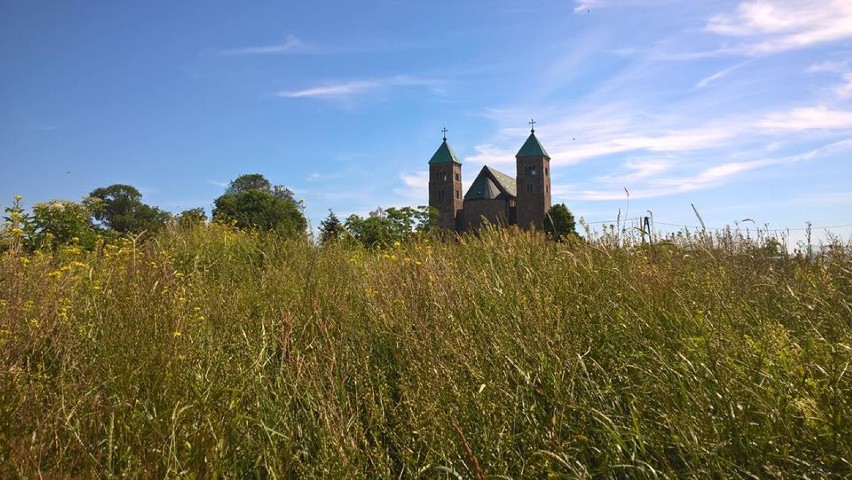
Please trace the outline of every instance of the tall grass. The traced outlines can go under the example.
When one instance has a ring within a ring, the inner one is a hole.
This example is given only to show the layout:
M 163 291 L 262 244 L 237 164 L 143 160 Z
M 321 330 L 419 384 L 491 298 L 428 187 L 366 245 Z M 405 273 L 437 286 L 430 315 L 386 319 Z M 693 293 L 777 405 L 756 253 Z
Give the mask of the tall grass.
M 852 475 L 852 263 L 846 254 L 815 261 L 766 255 L 759 249 L 728 250 L 703 242 L 625 248 L 603 242 L 556 244 L 535 233 L 496 229 L 454 242 L 422 240 L 380 252 L 339 245 L 323 247 L 213 225 L 167 232 L 136 247 L 128 241 L 86 252 L 74 247 L 26 255 L 12 248 L 0 256 L 0 477 L 52 476 L 426 478 L 577 477 L 811 477 Z

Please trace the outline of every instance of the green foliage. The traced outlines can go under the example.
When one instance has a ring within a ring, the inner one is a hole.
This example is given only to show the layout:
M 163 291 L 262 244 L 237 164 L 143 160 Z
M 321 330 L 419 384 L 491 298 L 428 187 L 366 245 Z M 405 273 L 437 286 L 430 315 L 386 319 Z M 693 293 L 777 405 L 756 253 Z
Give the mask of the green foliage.
M 543 227 L 545 232 L 558 241 L 564 241 L 572 237 L 577 237 L 576 224 L 575 219 L 572 213 L 563 203 L 552 206 L 545 219 Z
M 435 211 L 427 206 L 391 208 L 384 210 L 380 208 L 370 213 L 368 217 L 364 218 L 354 214 L 349 217 L 346 222 L 346 228 L 358 242 L 367 247 L 387 247 L 397 242 L 405 242 L 420 234 L 426 233 L 434 222 Z
M 158 231 L 163 228 L 170 217 L 169 213 L 143 203 L 141 199 L 141 194 L 134 186 L 119 184 L 115 184 L 107 187 L 98 188 L 92 191 L 84 202 L 91 211 L 94 219 L 103 223 L 105 227 L 121 234 Z
M 125 238 L 91 253 L 70 246 L 48 253 L 7 249 L 0 260 L 0 478 L 192 477 L 197 478 L 624 478 L 848 478 L 852 453 L 852 319 L 852 258 L 841 253 L 810 260 L 762 254 L 760 248 L 732 251 L 708 246 L 704 239 L 631 247 L 594 241 L 557 243 L 536 232 L 491 229 L 444 244 L 423 236 L 379 252 L 335 242 L 319 249 L 304 238 L 282 238 L 215 223 L 190 229 L 170 228 L 142 246 Z M 0 232 L 20 227 L 20 215 Z
M 321 245 L 323 245 L 345 238 L 348 234 L 347 230 L 334 213 L 333 211 L 329 210 L 329 215 L 320 223 L 320 232 L 319 241 Z
M 260 191 L 269 193 L 277 198 L 284 199 L 294 200 L 293 192 L 287 188 L 281 185 L 273 185 L 263 175 L 255 173 L 256 174 L 244 174 L 230 182 L 229 186 L 226 190 L 225 195 L 237 195 L 251 191 Z
M 207 216 L 205 210 L 200 207 L 185 210 L 177 216 L 178 225 L 185 228 L 189 228 L 203 224 L 207 222 Z
M 91 221 L 91 212 L 85 204 L 62 200 L 54 200 L 49 202 L 36 204 L 32 211 L 31 222 L 33 230 L 31 241 L 33 248 L 78 244 L 87 249 L 94 248 L 97 237 L 97 233 Z
M 284 186 L 273 186 L 262 174 L 245 174 L 233 180 L 224 194 L 214 201 L 213 220 L 222 223 L 233 222 L 238 228 L 272 231 L 282 235 L 304 235 L 307 228 L 307 221 L 303 213 L 302 205 L 294 200 L 292 192 Z
M 3 218 L 2 228 L 0 228 L 0 252 L 8 250 L 12 250 L 17 251 L 24 247 L 24 243 L 32 236 L 32 228 L 31 219 L 24 209 L 21 195 L 16 195 L 13 199 L 13 204 L 4 208 L 5 215 Z
M 262 174 L 244 174 L 231 181 L 224 195 L 236 195 L 254 190 L 262 191 L 271 193 L 272 189 L 272 185 Z

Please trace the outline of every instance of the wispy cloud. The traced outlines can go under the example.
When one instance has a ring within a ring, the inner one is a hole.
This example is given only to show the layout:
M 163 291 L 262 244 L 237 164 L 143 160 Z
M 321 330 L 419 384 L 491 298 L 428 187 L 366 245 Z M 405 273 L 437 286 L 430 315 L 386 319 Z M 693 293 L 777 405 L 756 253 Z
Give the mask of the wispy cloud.
M 660 176 L 656 172 L 666 172 L 670 165 L 661 166 L 654 160 L 636 163 L 630 166 L 637 171 L 650 171 L 650 174 L 638 178 L 629 176 L 617 177 L 599 177 L 591 184 L 592 188 L 581 189 L 573 185 L 553 185 L 554 194 L 559 193 L 561 198 L 573 200 L 616 201 L 625 200 L 623 186 L 628 186 L 631 199 L 641 199 L 661 197 L 707 189 L 719 186 L 745 173 L 756 170 L 808 161 L 842 151 L 852 149 L 852 139 L 845 139 L 799 154 L 775 158 L 763 158 L 733 162 L 727 162 L 701 169 L 696 172 L 678 175 Z
M 782 1 L 778 0 L 752 0 L 739 3 L 735 12 L 716 15 L 709 20 L 705 27 L 706 31 L 723 36 L 744 38 L 747 42 L 739 46 L 743 52 L 753 55 L 769 54 L 852 38 L 852 4 L 847 0 L 827 0 L 817 3 L 807 0 Z
M 748 63 L 748 61 L 744 62 L 741 62 L 726 68 L 718 71 L 711 75 L 704 78 L 697 83 L 695 87 L 699 89 L 704 88 L 714 82 L 721 79 Z
M 798 131 L 819 129 L 824 130 L 835 130 L 852 129 L 852 111 L 834 110 L 824 106 L 795 108 L 791 110 L 772 113 L 766 116 L 759 124 L 761 128 L 773 131 Z
M 336 179 L 343 178 L 344 174 L 323 174 L 315 172 L 307 176 L 305 180 L 310 182 L 319 181 L 323 181 L 332 180 Z
M 852 61 L 848 60 L 843 61 L 825 61 L 812 64 L 806 71 L 809 73 L 842 73 L 852 69 Z
M 843 82 L 835 88 L 835 92 L 837 96 L 841 99 L 847 99 L 852 97 L 852 72 L 847 72 L 842 75 Z
M 428 195 L 429 173 L 428 169 L 420 171 L 403 173 L 398 177 L 402 184 L 398 187 L 393 189 L 393 193 L 397 196 L 397 206 L 406 206 L 422 205 L 428 202 Z M 462 180 L 462 192 L 466 192 L 469 187 L 474 175 L 479 172 L 477 168 Z
M 833 92 L 836 97 L 841 100 L 852 98 L 852 60 L 844 60 L 842 61 L 825 61 L 816 63 L 811 65 L 806 69 L 806 73 L 836 75 L 840 77 L 840 83 L 834 86 Z
M 444 82 L 434 79 L 426 79 L 400 75 L 381 79 L 360 80 L 337 83 L 331 83 L 299 90 L 278 92 L 277 96 L 289 98 L 337 98 L 348 97 L 373 91 L 399 87 L 425 87 L 438 92 Z
M 627 173 L 611 174 L 598 176 L 594 180 L 600 183 L 619 185 L 630 185 L 659 175 L 670 170 L 676 164 L 672 158 L 651 158 L 643 159 L 629 159 L 622 164 Z
M 627 125 L 618 122 L 618 128 L 610 128 L 601 124 L 602 130 L 597 130 L 591 125 L 582 130 L 557 126 L 551 128 L 549 136 L 554 139 L 547 143 L 546 147 L 552 158 L 553 166 L 565 166 L 577 164 L 592 158 L 627 152 L 638 152 L 683 153 L 716 148 L 723 142 L 734 137 L 739 133 L 736 126 L 710 125 L 689 129 L 658 130 L 651 126 L 642 126 L 642 120 L 637 119 L 635 124 Z M 488 144 L 474 146 L 476 154 L 464 160 L 478 164 L 505 164 L 514 162 L 515 150 L 507 149 Z M 579 138 L 571 135 L 578 135 L 576 131 L 582 131 L 583 135 Z
M 400 175 L 402 186 L 393 190 L 395 195 L 397 195 L 403 203 L 418 205 L 424 203 L 428 198 L 428 193 L 429 171 L 406 172 Z
M 584 12 L 588 11 L 592 8 L 598 6 L 599 2 L 598 0 L 575 0 L 575 5 L 574 12 Z
M 284 54 L 305 55 L 327 53 L 327 51 L 316 46 L 307 44 L 294 35 L 288 35 L 283 43 L 261 46 L 256 46 L 228 49 L 219 52 L 220 55 L 228 56 L 251 55 L 277 55 Z

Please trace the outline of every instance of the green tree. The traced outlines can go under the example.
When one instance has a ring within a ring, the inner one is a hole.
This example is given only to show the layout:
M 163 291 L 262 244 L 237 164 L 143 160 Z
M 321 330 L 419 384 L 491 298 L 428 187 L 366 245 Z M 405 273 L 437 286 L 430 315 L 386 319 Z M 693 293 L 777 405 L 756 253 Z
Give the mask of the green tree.
M 341 239 L 347 235 L 347 231 L 343 224 L 334 213 L 332 210 L 329 210 L 329 215 L 320 223 L 320 235 L 319 240 L 320 244 L 326 244 Z
M 63 200 L 54 200 L 46 203 L 38 203 L 33 207 L 31 221 L 34 230 L 32 240 L 33 248 L 41 248 L 56 245 L 66 245 L 74 243 L 78 243 L 85 248 L 90 249 L 94 247 L 97 236 L 95 228 L 91 220 L 92 213 L 86 204 Z
M 248 191 L 255 190 L 270 192 L 272 191 L 272 185 L 262 174 L 246 174 L 238 177 L 230 182 L 228 187 L 225 192 L 225 195 L 237 195 Z
M 386 247 L 395 242 L 403 242 L 418 234 L 422 234 L 429 230 L 434 220 L 435 215 L 434 210 L 426 206 L 415 207 L 389 208 L 385 210 L 380 208 L 372 212 L 365 218 L 353 214 L 346 220 L 346 227 L 357 241 L 368 247 Z
M 294 200 L 291 191 L 282 186 L 272 186 L 262 175 L 256 174 L 242 175 L 231 182 L 225 193 L 214 201 L 213 220 L 220 222 L 233 222 L 240 228 L 273 231 L 286 235 L 300 235 L 306 233 L 307 221 L 303 213 L 301 204 Z
M 545 219 L 544 224 L 544 231 L 548 233 L 554 240 L 560 241 L 564 241 L 570 237 L 577 235 L 575 218 L 569 209 L 563 203 L 552 206 Z
M 181 227 L 188 228 L 206 223 L 207 217 L 205 210 L 200 207 L 185 210 L 177 215 L 177 222 Z
M 141 193 L 135 188 L 129 185 L 115 184 L 110 186 L 96 189 L 92 191 L 84 202 L 91 211 L 94 219 L 100 222 L 106 227 L 121 234 L 156 231 L 162 228 L 171 216 L 158 208 L 144 204 L 141 200 Z
M 261 191 L 269 193 L 278 198 L 293 200 L 293 192 L 287 188 L 281 185 L 272 185 L 263 175 L 255 173 L 256 174 L 245 174 L 238 177 L 230 182 L 226 190 L 225 195 L 236 195 L 250 191 Z

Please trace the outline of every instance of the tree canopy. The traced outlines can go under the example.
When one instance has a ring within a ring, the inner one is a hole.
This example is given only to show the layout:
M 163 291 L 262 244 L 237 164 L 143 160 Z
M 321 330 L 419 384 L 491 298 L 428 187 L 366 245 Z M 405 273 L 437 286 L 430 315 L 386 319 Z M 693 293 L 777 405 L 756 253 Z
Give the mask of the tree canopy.
M 326 244 L 341 239 L 347 235 L 347 231 L 343 224 L 331 209 L 329 211 L 329 215 L 320 223 L 319 240 L 320 244 Z
M 402 242 L 412 237 L 416 234 L 424 233 L 429 230 L 434 223 L 435 211 L 431 207 L 425 206 L 414 207 L 390 208 L 384 210 L 380 208 L 372 212 L 365 218 L 353 214 L 346 221 L 346 227 L 357 241 L 367 247 L 385 247 L 397 242 Z
M 266 178 L 259 174 L 248 174 L 239 177 L 231 182 L 225 193 L 214 201 L 213 220 L 221 222 L 234 222 L 238 228 L 272 231 L 287 235 L 303 235 L 307 227 L 307 221 L 303 213 L 301 205 L 294 200 L 290 190 L 282 186 L 273 186 Z
M 183 210 L 182 212 L 176 216 L 177 224 L 182 227 L 187 228 L 205 224 L 207 220 L 207 216 L 205 210 L 200 207 Z
M 563 241 L 572 236 L 577 236 L 576 223 L 573 215 L 569 209 L 563 203 L 552 206 L 545 219 L 544 224 L 544 231 L 551 235 L 552 238 L 558 241 Z
M 171 216 L 166 212 L 143 203 L 141 199 L 141 193 L 133 186 L 121 184 L 115 184 L 110 186 L 95 189 L 89 195 L 85 202 L 91 210 L 93 218 L 100 222 L 106 227 L 121 234 L 136 233 L 143 231 L 156 231 L 162 228 Z
M 97 235 L 91 220 L 91 213 L 85 204 L 62 200 L 55 200 L 34 205 L 31 220 L 32 230 L 32 242 L 34 248 L 78 243 L 86 248 L 93 248 Z

